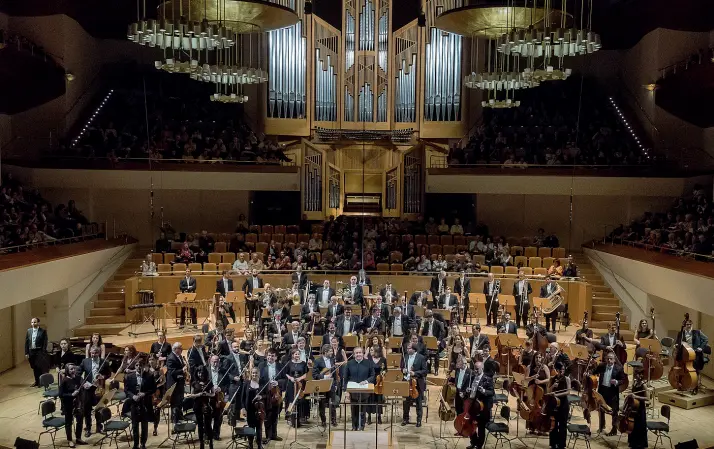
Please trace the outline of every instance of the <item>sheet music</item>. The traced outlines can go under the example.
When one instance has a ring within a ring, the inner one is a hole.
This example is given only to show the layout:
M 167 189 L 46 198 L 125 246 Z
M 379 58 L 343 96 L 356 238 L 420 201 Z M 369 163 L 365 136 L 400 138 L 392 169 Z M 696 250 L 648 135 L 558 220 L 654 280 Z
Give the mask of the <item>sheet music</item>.
M 369 390 L 369 384 L 366 384 L 362 385 L 359 383 L 350 381 L 347 385 L 347 389 L 349 390 L 354 389 L 358 389 Z

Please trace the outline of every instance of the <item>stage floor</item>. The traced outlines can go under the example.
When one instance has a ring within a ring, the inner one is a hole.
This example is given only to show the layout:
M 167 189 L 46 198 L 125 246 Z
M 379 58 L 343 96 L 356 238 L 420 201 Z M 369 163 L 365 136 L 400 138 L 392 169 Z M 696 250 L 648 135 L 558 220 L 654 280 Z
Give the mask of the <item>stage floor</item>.
M 28 363 L 24 363 L 18 367 L 0 375 L 0 445 L 12 446 L 16 437 L 36 440 L 42 430 L 41 418 L 37 413 L 41 394 L 40 389 L 29 387 L 32 382 L 32 374 Z M 401 407 L 395 407 L 396 414 L 393 440 L 395 448 L 431 448 L 440 447 L 463 448 L 469 444 L 467 439 L 453 437 L 453 422 L 444 423 L 443 433 L 449 440 L 434 443 L 435 436 L 439 436 L 438 400 L 440 387 L 430 386 L 429 416 L 424 412 L 423 426 L 417 429 L 414 425 L 416 418 L 414 409 L 411 413 L 411 424 L 401 428 Z M 697 439 L 700 448 L 714 446 L 714 407 L 710 406 L 686 411 L 672 406 L 670 437 L 673 443 Z M 514 420 L 510 422 L 510 436 L 520 436 L 522 441 L 516 440 L 512 442 L 513 447 L 524 446 L 535 448 L 549 448 L 548 437 L 526 436 L 524 420 Z M 311 430 L 299 430 L 298 442 L 309 448 L 326 448 L 329 434 L 322 435 L 316 428 Z M 615 448 L 619 437 L 595 437 L 598 426 L 597 413 L 593 413 L 592 421 L 593 437 L 591 446 Z M 285 440 L 281 442 L 270 442 L 267 448 L 289 448 L 295 433 L 291 428 L 288 439 L 288 427 L 281 416 L 278 433 Z M 120 345 L 152 340 L 153 336 L 149 334 L 134 338 L 128 337 L 128 327 L 120 336 L 111 338 L 112 342 Z M 155 447 L 166 438 L 167 428 L 162 422 L 157 438 L 150 436 L 146 447 Z M 570 341 L 578 326 L 570 326 L 567 330 L 558 334 L 558 340 L 564 342 Z M 217 449 L 224 449 L 231 441 L 224 436 L 231 434 L 226 424 L 222 428 L 223 440 L 214 444 Z M 575 408 L 573 423 L 584 423 L 581 409 Z M 57 439 L 59 446 L 67 447 L 63 429 Z M 42 436 L 42 447 L 51 447 L 50 436 Z M 655 407 L 657 415 L 648 419 L 660 420 L 659 411 L 661 405 L 658 401 Z M 169 342 L 178 335 L 175 330 L 170 329 L 168 335 Z M 87 440 L 91 444 L 97 442 L 101 436 L 93 435 Z M 666 385 L 666 377 L 654 386 L 658 389 Z M 495 440 L 489 437 L 486 447 L 493 448 Z M 485 334 L 495 334 L 495 328 L 485 328 Z M 509 405 L 515 410 L 515 398 L 509 397 Z M 374 435 L 376 423 L 366 429 Z M 626 434 L 619 443 L 626 448 Z M 654 436 L 649 434 L 650 448 L 654 443 Z M 389 426 L 386 422 L 378 427 L 380 431 Z M 575 447 L 586 447 L 581 439 Z M 316 416 L 311 418 L 312 424 L 320 421 Z M 608 416 L 606 430 L 610 428 L 610 420 Z M 518 336 L 526 337 L 521 329 Z M 707 379 L 705 385 L 712 386 Z M 127 448 L 132 444 L 124 442 Z M 444 376 L 442 368 L 440 377 Z

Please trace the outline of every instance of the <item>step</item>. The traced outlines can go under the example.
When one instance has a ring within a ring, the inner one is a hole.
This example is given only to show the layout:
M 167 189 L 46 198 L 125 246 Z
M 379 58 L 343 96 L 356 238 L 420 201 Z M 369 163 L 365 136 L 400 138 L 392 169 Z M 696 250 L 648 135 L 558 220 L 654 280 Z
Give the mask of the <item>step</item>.
M 93 306 L 96 308 L 109 308 L 111 309 L 116 308 L 116 309 L 120 308 L 124 311 L 125 303 L 124 299 L 118 300 L 98 300 L 94 301 Z
M 117 292 L 108 292 L 106 291 L 98 293 L 98 300 L 102 301 L 105 300 L 109 300 L 113 301 L 120 300 L 124 303 L 124 294 L 125 293 L 116 291 Z
M 123 293 L 124 288 L 122 287 L 109 287 L 105 285 L 103 289 L 103 292 L 106 293 Z
M 593 311 L 592 321 L 599 321 L 614 322 L 616 318 L 616 311 L 608 312 L 597 312 Z M 622 313 L 620 317 L 621 322 L 625 322 L 625 317 Z
M 109 308 L 105 307 L 97 307 L 95 303 L 95 307 L 90 310 L 90 317 L 98 317 L 102 316 L 106 317 L 115 316 L 121 316 L 123 319 L 125 314 L 125 309 L 123 304 L 119 307 L 113 307 Z
M 92 324 L 90 325 L 86 324 L 78 327 L 72 330 L 73 336 L 78 337 L 91 337 L 92 334 L 96 332 L 100 333 L 103 337 L 119 335 L 125 328 L 129 326 L 129 323 L 118 323 L 116 324 Z
M 145 259 L 145 255 L 144 257 L 138 258 L 132 258 L 134 257 L 125 260 L 123 264 L 123 267 L 132 266 L 139 267 Z
M 85 322 L 88 324 L 113 324 L 122 323 L 126 321 L 125 314 L 120 315 L 100 316 L 94 316 L 86 317 Z
M 593 293 L 601 293 L 599 292 L 606 293 L 611 293 L 611 289 L 607 286 L 603 284 L 601 285 L 593 285 L 592 289 L 593 291 Z
M 593 297 L 604 298 L 612 298 L 614 297 L 614 293 L 607 287 L 601 286 L 597 286 L 598 289 L 593 288 Z M 607 289 L 607 291 L 604 290 Z
M 592 301 L 593 306 L 597 305 L 610 306 L 620 306 L 620 303 L 619 299 L 615 298 L 596 298 L 594 297 Z
M 614 319 L 611 323 L 611 321 L 603 321 L 591 320 L 590 324 L 590 328 L 607 329 L 610 323 L 614 324 Z M 621 330 L 630 329 L 630 325 L 627 321 L 623 319 L 621 322 Z
M 125 284 L 124 280 L 109 280 L 105 285 L 105 292 L 107 288 L 119 289 L 122 291 L 124 290 Z
M 592 309 L 594 315 L 597 315 L 607 313 L 614 314 L 622 311 L 620 305 L 605 305 L 598 303 L 593 302 Z
M 115 275 L 120 274 L 127 274 L 131 277 L 136 275 L 138 268 L 136 267 L 123 267 L 118 269 Z
M 621 337 L 622 338 L 627 342 L 632 342 L 634 338 L 634 332 L 629 330 L 621 329 L 620 333 Z M 605 328 L 591 328 L 594 334 L 598 336 L 606 335 L 609 331 Z
M 115 274 L 112 280 L 117 281 L 123 281 L 130 278 L 134 276 L 135 275 L 133 273 L 129 274 L 116 273 L 118 274 Z

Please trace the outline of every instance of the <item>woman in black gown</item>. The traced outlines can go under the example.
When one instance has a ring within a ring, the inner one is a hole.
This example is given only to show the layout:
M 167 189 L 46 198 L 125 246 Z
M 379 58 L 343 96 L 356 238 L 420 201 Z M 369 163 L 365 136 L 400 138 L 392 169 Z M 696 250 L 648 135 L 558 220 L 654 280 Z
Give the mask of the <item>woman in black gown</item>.
M 305 387 L 308 367 L 306 362 L 301 361 L 301 353 L 299 349 L 293 349 L 291 352 L 291 359 L 287 364 L 285 371 L 288 380 L 285 397 L 286 410 L 293 402 L 300 389 Z M 286 414 L 286 419 L 288 419 L 291 426 L 298 427 L 307 420 L 307 400 L 304 398 L 298 398 L 292 410 L 292 414 Z
M 209 377 L 208 370 L 203 366 L 199 366 L 195 371 L 195 375 L 192 379 L 192 390 L 194 397 L 193 409 L 196 417 L 198 432 L 198 437 L 200 445 L 200 449 L 204 449 L 204 443 L 207 438 L 210 449 L 213 449 L 213 432 L 212 427 L 213 415 L 215 408 L 215 389 Z
M 264 416 L 265 405 L 264 403 L 265 397 L 260 388 L 259 379 L 259 372 L 258 368 L 253 368 L 250 373 L 250 381 L 245 384 L 242 390 L 241 397 L 241 415 L 245 416 L 249 427 L 254 428 L 256 433 L 255 437 L 251 436 L 248 437 L 248 445 L 249 449 L 253 449 L 254 438 L 257 442 L 257 449 L 262 449 L 262 431 Z M 262 407 L 262 419 L 259 411 Z
M 374 367 L 374 371 L 375 375 L 384 375 L 387 370 L 387 364 L 386 359 L 383 354 L 383 350 L 381 346 L 370 346 L 370 355 L 368 360 L 371 362 Z M 377 415 L 377 423 L 382 424 L 383 405 L 369 405 L 367 408 L 367 425 L 372 425 L 372 415 L 373 413 Z M 370 404 L 383 404 L 385 400 L 383 394 L 372 394 L 370 400 Z
M 640 401 L 639 408 L 633 412 L 634 420 L 634 426 L 633 430 L 628 436 L 628 446 L 633 449 L 642 449 L 647 448 L 648 443 L 647 436 L 646 416 L 647 398 L 646 383 L 644 377 L 644 370 L 640 367 L 636 367 L 634 373 L 634 378 L 631 396 Z

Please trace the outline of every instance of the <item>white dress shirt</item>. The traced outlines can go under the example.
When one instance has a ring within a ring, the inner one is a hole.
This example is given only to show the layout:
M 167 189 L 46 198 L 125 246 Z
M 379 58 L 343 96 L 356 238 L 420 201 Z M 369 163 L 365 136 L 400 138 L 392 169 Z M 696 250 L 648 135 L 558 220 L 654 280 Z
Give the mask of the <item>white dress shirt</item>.
M 466 370 L 464 369 L 460 370 L 459 369 L 459 373 L 457 377 L 457 381 L 456 385 L 458 389 L 462 389 L 463 382 L 465 377 L 465 374 Z
M 392 331 L 392 335 L 397 336 L 402 336 L 403 334 L 401 318 L 401 314 L 400 316 L 394 316 L 393 326 Z
M 343 323 L 343 334 L 347 334 L 350 333 L 351 329 L 351 320 L 346 317 L 345 316 Z
M 610 382 L 612 378 L 612 374 L 615 366 L 611 366 L 607 365 L 601 379 L 601 385 L 606 386 L 610 386 Z
M 415 358 L 416 353 L 408 356 L 407 365 L 407 372 L 405 378 L 406 380 L 410 380 L 410 374 Z
M 257 277 L 253 277 L 253 288 L 260 288 L 259 285 L 259 278 Z
M 38 333 L 38 328 L 32 328 L 31 337 L 31 349 L 37 349 L 36 346 L 36 341 Z
M 276 375 L 276 368 L 275 364 L 268 364 L 268 376 L 271 381 L 275 379 Z

